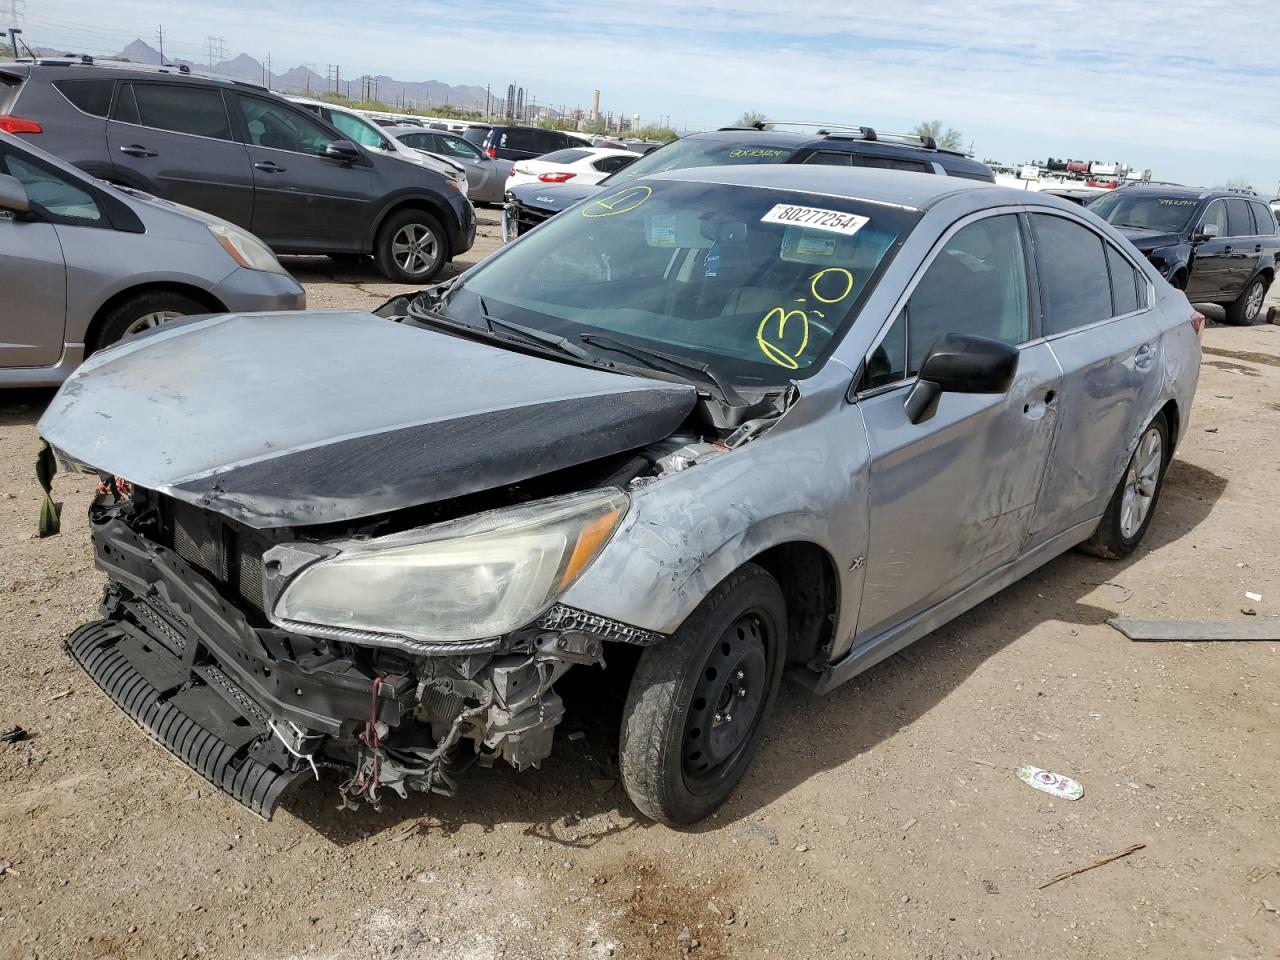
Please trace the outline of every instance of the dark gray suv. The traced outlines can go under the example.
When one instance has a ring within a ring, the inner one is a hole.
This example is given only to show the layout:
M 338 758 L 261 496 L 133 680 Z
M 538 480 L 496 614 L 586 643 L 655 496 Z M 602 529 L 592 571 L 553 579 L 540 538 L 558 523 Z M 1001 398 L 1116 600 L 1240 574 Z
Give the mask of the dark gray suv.
M 133 64 L 100 63 L 84 58 L 25 61 L 0 65 L 0 130 L 31 139 L 32 143 L 98 177 L 206 211 L 252 231 L 279 253 L 376 256 L 380 269 L 391 279 L 415 284 L 433 279 L 448 260 L 472 247 L 475 229 L 473 208 L 454 182 L 434 172 L 363 149 L 330 124 L 258 86 L 191 74 L 181 67 L 148 68 Z

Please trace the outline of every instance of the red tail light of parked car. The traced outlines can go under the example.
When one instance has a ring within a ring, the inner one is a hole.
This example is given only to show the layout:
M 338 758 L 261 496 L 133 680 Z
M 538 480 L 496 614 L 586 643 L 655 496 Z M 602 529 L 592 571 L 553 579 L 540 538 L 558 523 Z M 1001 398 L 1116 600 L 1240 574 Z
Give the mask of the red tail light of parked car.
M 36 121 L 5 114 L 0 114 L 0 131 L 11 134 L 39 134 L 44 132 L 42 126 Z

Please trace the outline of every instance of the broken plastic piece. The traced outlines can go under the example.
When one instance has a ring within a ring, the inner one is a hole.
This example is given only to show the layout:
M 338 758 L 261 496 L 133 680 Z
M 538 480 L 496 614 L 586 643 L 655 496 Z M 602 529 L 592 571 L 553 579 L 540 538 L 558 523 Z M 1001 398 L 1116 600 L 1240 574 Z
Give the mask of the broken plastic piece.
M 1030 765 L 1022 765 L 1014 772 L 1017 777 L 1037 789 L 1064 800 L 1074 801 L 1083 797 L 1084 789 L 1082 784 L 1070 778 Z
M 0 735 L 0 742 L 9 743 L 17 742 L 28 738 L 28 733 L 20 726 L 15 726 Z

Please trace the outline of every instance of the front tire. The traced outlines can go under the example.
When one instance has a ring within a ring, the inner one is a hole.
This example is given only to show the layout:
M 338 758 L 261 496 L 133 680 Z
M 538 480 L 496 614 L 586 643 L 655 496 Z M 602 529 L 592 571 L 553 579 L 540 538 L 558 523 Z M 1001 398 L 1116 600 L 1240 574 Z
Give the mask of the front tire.
M 375 253 L 378 266 L 382 273 L 393 281 L 408 284 L 428 284 L 439 274 L 448 260 L 447 239 L 438 221 L 428 213 L 415 209 L 406 209 L 390 216 L 379 232 Z
M 179 293 L 166 291 L 153 291 L 139 294 L 114 307 L 102 319 L 89 343 L 91 353 L 111 345 L 124 338 L 161 325 L 179 317 L 216 312 L 204 304 L 190 297 Z
M 1235 325 L 1254 325 L 1262 322 L 1264 315 L 1262 308 L 1271 282 L 1264 276 L 1258 276 L 1252 280 L 1238 299 L 1226 307 L 1226 322 Z
M 644 651 L 634 674 L 623 714 L 620 753 L 621 779 L 632 802 L 646 816 L 669 825 L 687 825 L 705 817 L 724 803 L 748 768 L 758 746 L 761 728 L 776 697 L 786 656 L 786 604 L 778 582 L 762 568 L 749 562 L 716 587 L 669 639 Z
M 1082 546 L 1085 551 L 1109 559 L 1120 559 L 1132 553 L 1144 536 L 1154 514 L 1171 454 L 1168 424 L 1163 413 L 1159 413 L 1148 425 L 1142 435 L 1096 531 Z

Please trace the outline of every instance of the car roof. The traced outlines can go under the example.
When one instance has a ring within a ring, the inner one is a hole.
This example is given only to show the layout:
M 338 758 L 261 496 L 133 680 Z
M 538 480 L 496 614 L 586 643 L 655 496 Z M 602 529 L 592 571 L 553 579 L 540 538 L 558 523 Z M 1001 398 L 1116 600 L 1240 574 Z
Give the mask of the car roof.
M 924 210 L 945 197 L 979 191 L 990 197 L 990 206 L 1010 203 L 1072 209 L 1075 205 L 1053 197 L 1040 198 L 1034 192 L 996 186 L 990 182 L 903 171 L 800 164 L 754 164 L 748 165 L 695 167 L 659 173 L 645 179 L 708 183 L 796 191 Z

